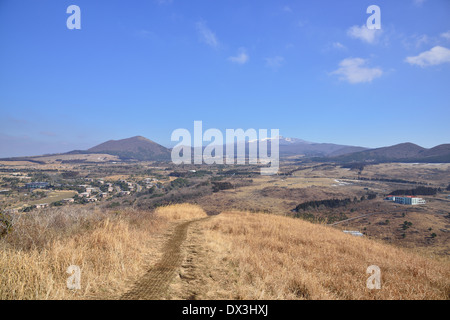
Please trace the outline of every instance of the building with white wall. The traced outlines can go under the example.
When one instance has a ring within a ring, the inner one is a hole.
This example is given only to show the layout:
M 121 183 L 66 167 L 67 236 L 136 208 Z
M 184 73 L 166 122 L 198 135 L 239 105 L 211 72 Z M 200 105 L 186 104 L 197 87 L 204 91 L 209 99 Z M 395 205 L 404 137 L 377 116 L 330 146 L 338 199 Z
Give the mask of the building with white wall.
M 402 197 L 398 196 L 394 196 L 390 195 L 386 197 L 385 200 L 392 201 L 396 203 L 410 205 L 414 205 L 425 204 L 426 202 L 425 200 L 419 197 L 411 196 L 404 196 Z

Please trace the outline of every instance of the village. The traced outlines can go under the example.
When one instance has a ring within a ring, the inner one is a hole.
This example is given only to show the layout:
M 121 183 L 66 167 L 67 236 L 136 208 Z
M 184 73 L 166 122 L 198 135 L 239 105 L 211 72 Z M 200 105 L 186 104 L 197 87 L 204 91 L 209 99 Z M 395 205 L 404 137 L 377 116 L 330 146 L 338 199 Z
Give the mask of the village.
M 30 177 L 24 173 L 16 172 L 9 176 L 2 176 L 2 182 L 10 182 L 9 188 L 1 188 L 0 193 L 0 211 L 11 214 L 31 211 L 35 209 L 41 209 L 48 208 L 52 206 L 59 206 L 73 204 L 87 204 L 110 200 L 116 198 L 129 196 L 138 193 L 147 192 L 151 190 L 165 189 L 163 185 L 157 178 L 149 177 L 134 181 L 122 179 L 114 181 L 105 181 L 105 179 L 99 179 L 89 178 L 77 179 L 76 182 L 82 182 L 82 184 L 74 184 L 74 181 L 69 180 L 57 183 L 53 183 L 49 181 L 40 181 L 26 182 Z M 23 183 L 14 183 L 18 180 Z M 11 181 L 11 177 L 16 178 Z

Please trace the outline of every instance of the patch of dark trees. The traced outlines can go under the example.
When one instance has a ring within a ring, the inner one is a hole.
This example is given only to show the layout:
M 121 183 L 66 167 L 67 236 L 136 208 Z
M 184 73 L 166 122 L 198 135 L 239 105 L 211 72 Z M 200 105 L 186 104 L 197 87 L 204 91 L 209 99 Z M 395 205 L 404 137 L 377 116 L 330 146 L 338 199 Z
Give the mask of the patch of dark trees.
M 440 188 L 435 188 L 419 186 L 420 187 L 414 188 L 416 189 L 403 190 L 401 189 L 392 191 L 392 192 L 388 194 L 392 195 L 404 195 L 409 196 L 428 195 L 436 195 L 439 190 L 440 192 Z
M 221 190 L 233 189 L 235 187 L 230 182 L 212 181 L 212 191 L 214 192 L 218 192 Z
M 419 182 L 415 181 L 411 181 L 400 179 L 396 179 L 378 178 L 373 178 L 361 177 L 356 178 L 359 180 L 370 181 L 379 181 L 386 182 L 399 183 L 418 184 L 423 185 L 427 185 L 427 183 Z
M 69 171 L 61 173 L 62 178 L 67 179 L 71 179 L 76 178 L 79 174 L 79 172 L 73 171 Z
M 295 207 L 294 211 L 298 212 L 301 210 L 305 211 L 306 210 L 316 209 L 322 206 L 328 208 L 333 208 L 342 207 L 347 205 L 351 203 L 353 201 L 349 198 L 344 198 L 346 199 L 335 199 L 317 200 L 305 202 L 298 205 Z
M 363 163 L 351 163 L 349 164 L 345 164 L 340 167 L 343 168 L 347 168 L 353 171 L 360 171 L 360 172 L 364 170 L 365 164 Z
M 291 211 L 296 212 L 322 208 L 320 207 L 331 208 L 344 207 L 353 202 L 364 201 L 365 199 L 372 200 L 376 198 L 376 193 L 369 193 L 365 196 L 362 196 L 359 200 L 355 197 L 352 202 L 351 198 L 339 199 L 333 199 L 317 200 L 305 202 L 300 204 L 296 206 L 297 207 Z
M 244 170 L 240 170 L 230 169 L 232 170 L 228 170 L 220 172 L 219 173 L 219 174 L 224 175 L 259 175 L 260 173 L 261 172 L 249 171 Z
M 187 177 L 201 177 L 205 175 L 212 175 L 212 172 L 207 170 L 198 170 L 194 172 L 189 171 L 185 172 L 181 171 L 174 171 L 170 173 L 169 172 L 169 176 L 178 177 L 182 177 L 180 178 Z
M 89 162 L 85 159 L 74 159 L 70 160 L 63 160 L 62 159 L 61 164 L 77 164 L 84 163 L 82 164 L 89 163 L 95 163 L 93 162 Z

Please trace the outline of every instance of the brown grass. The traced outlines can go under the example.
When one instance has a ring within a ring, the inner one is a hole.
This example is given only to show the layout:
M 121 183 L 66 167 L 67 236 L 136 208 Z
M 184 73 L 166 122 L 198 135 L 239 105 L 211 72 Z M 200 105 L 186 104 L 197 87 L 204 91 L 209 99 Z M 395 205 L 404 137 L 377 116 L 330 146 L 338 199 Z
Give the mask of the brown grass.
M 14 216 L 14 231 L 6 237 L 0 240 L 0 299 L 62 299 L 117 298 L 127 290 L 137 278 L 145 272 L 146 267 L 159 258 L 165 232 L 174 220 L 207 215 L 202 210 L 191 205 L 179 205 L 172 209 L 168 207 L 158 209 L 156 213 L 143 211 L 131 210 L 105 212 L 78 207 L 65 207 L 56 210 L 52 209 L 25 215 Z M 70 265 L 78 265 L 81 269 L 81 290 L 72 291 L 67 288 L 66 282 L 69 275 L 65 272 Z
M 426 258 L 404 250 L 374 241 L 345 234 L 329 227 L 309 223 L 298 219 L 264 214 L 254 214 L 242 212 L 226 212 L 206 222 L 205 240 L 210 251 L 215 253 L 215 261 L 211 262 L 223 274 L 214 274 L 214 270 L 208 270 L 217 281 L 208 282 L 208 287 L 204 296 L 214 298 L 214 292 L 228 292 L 228 298 L 241 299 L 450 299 L 450 264 Z M 381 269 L 381 290 L 370 290 L 366 288 L 367 277 L 366 270 L 369 265 L 378 265 Z
M 333 228 L 313 224 L 297 219 L 279 216 L 241 212 L 228 212 L 196 224 L 191 233 L 191 242 L 185 244 L 193 256 L 185 269 L 195 271 L 195 288 L 192 282 L 187 288 L 196 292 L 196 299 L 232 298 L 237 299 L 450 299 L 450 267 L 448 262 L 435 260 L 368 239 L 353 237 Z M 30 214 L 15 216 L 14 232 L 0 240 L 0 299 L 64 299 L 117 298 L 127 291 L 130 287 L 160 255 L 166 232 L 173 226 L 184 220 L 205 217 L 205 212 L 198 206 L 184 204 L 159 208 L 154 212 L 131 210 L 105 212 L 74 206 L 46 210 Z M 381 268 L 381 290 L 370 290 L 366 288 L 366 268 L 374 264 Z M 78 265 L 81 269 L 81 290 L 73 291 L 67 289 L 66 281 L 69 276 L 66 271 L 70 265 Z M 190 297 L 181 292 L 180 297 Z
M 155 212 L 158 216 L 166 218 L 170 220 L 188 220 L 202 218 L 206 217 L 207 215 L 203 209 L 199 206 L 185 203 L 183 204 L 178 204 L 167 206 L 157 208 Z

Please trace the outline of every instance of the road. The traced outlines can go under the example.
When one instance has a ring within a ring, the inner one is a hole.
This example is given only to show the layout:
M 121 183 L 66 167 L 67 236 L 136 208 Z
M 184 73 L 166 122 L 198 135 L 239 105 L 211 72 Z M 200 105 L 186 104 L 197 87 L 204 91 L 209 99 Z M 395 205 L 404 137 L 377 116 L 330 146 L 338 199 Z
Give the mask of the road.
M 329 226 L 333 226 L 339 224 L 353 220 L 361 218 L 375 214 L 377 213 L 375 211 L 374 213 L 370 213 L 355 217 L 344 220 L 339 221 L 331 224 L 329 224 Z

